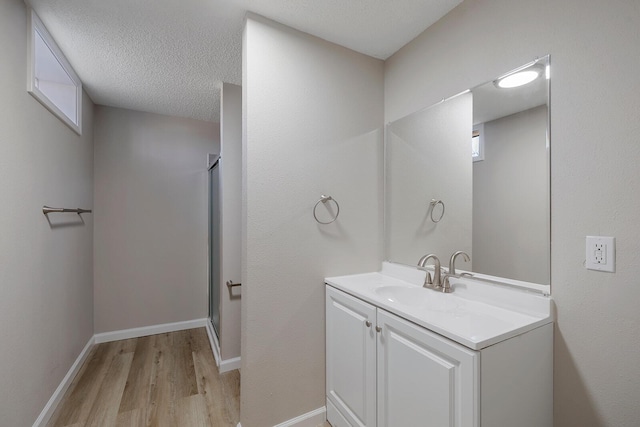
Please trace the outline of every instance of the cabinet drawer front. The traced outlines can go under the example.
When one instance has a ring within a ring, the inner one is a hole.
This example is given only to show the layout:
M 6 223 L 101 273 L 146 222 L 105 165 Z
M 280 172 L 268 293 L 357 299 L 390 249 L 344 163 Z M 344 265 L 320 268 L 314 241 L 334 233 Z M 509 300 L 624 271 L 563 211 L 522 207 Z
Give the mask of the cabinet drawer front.
M 327 396 L 344 417 L 354 426 L 376 427 L 376 395 L 375 391 L 376 359 L 376 339 L 374 330 L 376 311 L 374 306 L 327 286 L 326 291 L 326 382 Z
M 377 349 L 378 359 L 377 391 L 378 395 L 378 427 L 414 426 L 441 427 L 478 427 L 478 384 L 479 354 L 438 335 L 387 312 L 379 309 L 377 315 L 377 323 L 381 330 Z

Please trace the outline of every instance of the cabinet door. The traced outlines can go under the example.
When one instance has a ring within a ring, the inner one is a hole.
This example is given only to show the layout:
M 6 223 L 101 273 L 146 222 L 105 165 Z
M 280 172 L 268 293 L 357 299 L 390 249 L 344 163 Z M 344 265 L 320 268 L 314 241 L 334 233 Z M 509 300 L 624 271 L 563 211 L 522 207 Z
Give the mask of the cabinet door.
M 371 305 L 328 286 L 326 286 L 326 383 L 327 397 L 352 426 L 376 427 L 376 379 L 376 349 L 375 324 L 376 308 Z M 338 425 L 338 420 L 328 420 L 334 425 Z
M 378 309 L 377 324 L 381 329 L 377 348 L 378 356 L 377 380 L 378 406 L 378 416 L 377 421 L 379 427 L 412 427 L 416 426 L 433 427 L 478 427 L 478 379 L 479 357 L 478 353 L 465 348 L 443 337 L 411 323 L 383 310 Z

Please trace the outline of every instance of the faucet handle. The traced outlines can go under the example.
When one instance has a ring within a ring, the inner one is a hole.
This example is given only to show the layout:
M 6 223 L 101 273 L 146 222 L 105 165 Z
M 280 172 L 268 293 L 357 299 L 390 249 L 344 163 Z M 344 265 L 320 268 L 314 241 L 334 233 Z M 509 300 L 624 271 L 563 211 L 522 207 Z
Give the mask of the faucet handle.
M 420 270 L 425 271 L 426 275 L 424 283 L 427 284 L 431 284 L 433 283 L 431 274 L 427 267 L 417 266 L 418 270 Z
M 424 270 L 426 271 L 426 275 L 424 284 L 427 285 L 432 285 L 433 283 L 433 281 L 430 272 L 428 270 Z
M 450 277 L 456 277 L 454 276 L 449 274 L 445 274 L 444 276 L 443 283 L 439 290 L 444 293 L 452 293 L 453 289 L 450 283 Z
M 440 288 L 441 284 L 441 277 L 442 273 L 441 264 L 438 258 L 435 254 L 427 254 L 420 258 L 418 262 L 418 269 L 426 271 L 426 276 L 425 278 L 424 287 L 435 289 Z M 430 273 L 426 268 L 426 262 L 431 259 L 434 263 L 434 274 L 432 280 Z

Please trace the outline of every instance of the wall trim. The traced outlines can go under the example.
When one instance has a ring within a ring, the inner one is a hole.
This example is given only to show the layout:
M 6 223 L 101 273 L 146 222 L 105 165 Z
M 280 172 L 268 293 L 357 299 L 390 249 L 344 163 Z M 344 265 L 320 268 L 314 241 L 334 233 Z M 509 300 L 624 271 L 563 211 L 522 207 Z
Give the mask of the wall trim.
M 237 357 L 229 359 L 223 360 L 221 358 L 220 344 L 211 323 L 208 319 L 205 319 L 206 323 L 206 328 L 210 343 L 214 356 L 215 362 L 218 367 L 219 373 L 222 373 L 241 368 L 241 357 Z
M 162 324 L 116 331 L 107 332 L 94 335 L 95 341 L 96 344 L 126 339 L 135 338 L 151 335 L 190 329 L 201 327 L 205 327 L 208 322 L 206 318 L 193 320 Z
M 228 359 L 221 361 L 219 368 L 219 372 L 222 373 L 241 368 L 241 357 L 237 357 L 229 359 Z
M 89 338 L 89 340 L 74 362 L 65 376 L 54 392 L 51 397 L 34 423 L 33 427 L 45 426 L 49 421 L 66 392 L 69 388 L 73 380 L 88 357 L 92 348 L 95 344 L 95 335 Z
M 284 422 L 273 427 L 316 427 L 322 424 L 326 421 L 326 407 L 322 407 L 304 414 Z

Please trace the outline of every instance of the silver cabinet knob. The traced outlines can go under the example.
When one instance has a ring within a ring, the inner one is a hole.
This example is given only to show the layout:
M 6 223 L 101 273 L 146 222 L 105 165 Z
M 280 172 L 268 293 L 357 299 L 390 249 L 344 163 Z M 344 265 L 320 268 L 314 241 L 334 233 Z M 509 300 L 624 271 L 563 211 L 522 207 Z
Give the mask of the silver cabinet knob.
M 375 328 L 377 332 L 381 332 L 382 328 L 380 326 L 376 326 L 376 328 Z
M 371 322 L 367 320 L 366 322 L 365 320 L 365 324 L 367 327 L 371 327 L 372 325 L 372 323 Z

